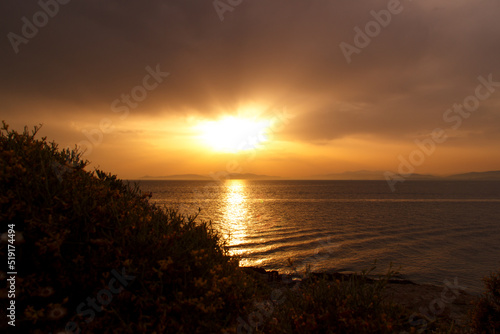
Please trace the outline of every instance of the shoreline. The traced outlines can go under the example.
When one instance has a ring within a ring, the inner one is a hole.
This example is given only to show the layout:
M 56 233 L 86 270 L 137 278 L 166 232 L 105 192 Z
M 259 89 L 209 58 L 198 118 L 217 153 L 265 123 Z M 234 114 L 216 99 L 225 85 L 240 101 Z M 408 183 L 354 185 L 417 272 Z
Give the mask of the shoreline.
M 395 277 L 388 280 L 385 290 L 387 300 L 408 310 L 412 316 L 408 320 L 409 322 L 422 321 L 421 324 L 437 321 L 443 321 L 450 324 L 453 322 L 458 326 L 467 326 L 468 320 L 468 314 L 474 309 L 474 303 L 479 299 L 479 295 L 475 295 L 465 290 L 454 282 L 449 282 L 443 286 L 428 284 L 419 284 L 407 279 Z M 331 273 L 312 272 L 308 278 L 298 275 L 279 274 L 278 271 L 265 269 L 260 267 L 251 267 L 240 267 L 244 272 L 265 282 L 274 288 L 281 287 L 290 288 L 298 283 L 313 281 L 323 277 L 329 280 L 347 280 L 353 277 L 361 277 L 361 275 L 356 273 L 341 273 L 337 272 Z M 377 279 L 365 277 L 366 283 L 370 284 L 375 283 Z

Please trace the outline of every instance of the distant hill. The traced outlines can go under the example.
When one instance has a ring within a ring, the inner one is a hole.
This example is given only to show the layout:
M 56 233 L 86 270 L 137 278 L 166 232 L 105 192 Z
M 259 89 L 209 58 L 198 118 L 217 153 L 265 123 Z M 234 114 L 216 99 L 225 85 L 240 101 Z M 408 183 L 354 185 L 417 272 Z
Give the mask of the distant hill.
M 311 179 L 322 180 L 385 180 L 383 171 L 373 171 L 361 170 L 359 171 L 348 171 L 340 173 L 334 173 L 319 175 L 312 176 Z
M 489 171 L 487 172 L 472 172 L 452 175 L 444 177 L 427 174 L 420 174 L 402 175 L 407 180 L 485 180 L 500 181 L 500 171 Z M 335 173 L 311 176 L 299 179 L 310 180 L 385 180 L 384 171 L 373 171 L 362 170 L 358 171 L 348 171 L 341 173 Z M 146 180 L 206 180 L 209 181 L 215 179 L 209 175 L 189 174 L 181 174 L 179 175 L 157 176 L 144 176 L 139 179 Z M 284 180 L 289 178 L 283 178 L 276 176 L 263 175 L 248 173 L 233 173 L 225 176 L 226 179 L 259 180 Z
M 452 175 L 445 177 L 428 174 L 417 174 L 401 175 L 407 180 L 500 180 L 500 171 L 490 171 L 486 172 L 474 172 Z M 373 171 L 362 170 L 358 171 L 349 171 L 341 173 L 336 173 L 312 176 L 310 179 L 317 180 L 385 180 L 384 171 Z
M 341 173 L 336 173 L 328 174 L 313 176 L 312 179 L 323 180 L 386 180 L 385 175 L 385 171 L 373 171 L 362 170 L 358 171 L 348 171 Z M 412 180 L 433 180 L 439 178 L 432 175 L 412 174 L 410 175 L 404 175 L 405 179 Z
M 485 172 L 473 172 L 458 174 L 453 175 L 446 177 L 446 179 L 451 180 L 495 180 L 500 181 L 500 171 L 489 171 Z
M 206 176 L 195 174 L 180 174 L 182 175 L 178 175 L 158 176 L 151 176 L 147 175 L 140 178 L 140 179 L 161 180 L 212 180 L 212 178 L 208 176 Z
M 238 173 L 233 173 L 229 175 L 228 179 L 244 179 L 263 180 L 277 180 L 282 178 L 276 176 L 262 175 L 255 174 L 249 173 L 242 173 L 244 174 Z
M 404 175 L 405 179 L 410 180 L 438 180 L 442 179 L 442 177 L 429 174 L 413 174 L 409 175 Z
M 208 175 L 190 174 L 181 174 L 179 175 L 155 176 L 151 176 L 147 175 L 140 178 L 140 179 L 159 180 L 214 180 L 214 178 Z M 259 180 L 273 180 L 280 179 L 280 177 L 275 176 L 261 175 L 249 173 L 231 173 L 224 178 L 229 179 L 236 179 Z

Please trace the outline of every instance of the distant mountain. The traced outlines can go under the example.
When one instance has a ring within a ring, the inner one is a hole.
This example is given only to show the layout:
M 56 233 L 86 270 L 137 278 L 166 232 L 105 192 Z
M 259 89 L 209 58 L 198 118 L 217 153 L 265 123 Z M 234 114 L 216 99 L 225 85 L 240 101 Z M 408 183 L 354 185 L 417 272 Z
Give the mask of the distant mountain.
M 408 175 L 403 175 L 403 177 L 407 180 L 438 180 L 442 179 L 442 177 L 429 174 L 412 174 Z
M 179 175 L 157 176 L 151 176 L 147 175 L 140 178 L 140 179 L 159 180 L 214 180 L 215 178 L 208 175 L 190 174 L 181 174 Z M 259 180 L 273 180 L 280 179 L 280 177 L 254 174 L 250 173 L 233 173 L 229 174 L 220 174 L 220 179 L 236 179 Z
M 445 177 L 428 174 L 417 174 L 401 175 L 406 180 L 500 180 L 500 171 L 491 171 L 487 172 L 474 172 L 452 175 Z M 311 179 L 318 180 L 385 180 L 384 171 L 373 171 L 362 170 L 358 171 L 349 171 L 341 173 L 336 173 L 312 176 Z
M 261 175 L 249 173 L 231 173 L 233 174 L 229 174 L 228 179 L 243 179 L 262 180 L 277 180 L 282 178 L 275 176 Z
M 212 178 L 208 176 L 206 176 L 195 174 L 180 174 L 182 175 L 178 175 L 158 176 L 151 176 L 147 175 L 140 178 L 142 179 L 161 180 L 212 180 Z
M 322 180 L 385 180 L 384 173 L 383 171 L 373 171 L 362 170 L 358 171 L 348 171 L 341 173 L 334 173 L 319 175 L 312 176 L 311 179 Z
M 492 180 L 500 181 L 500 171 L 488 171 L 486 172 L 473 172 L 458 174 L 448 176 L 446 179 L 451 180 Z
M 500 181 L 500 171 L 489 171 L 487 172 L 472 172 L 452 175 L 444 177 L 427 174 L 420 174 L 402 175 L 405 180 L 485 180 Z M 385 171 L 373 171 L 362 170 L 358 171 L 348 171 L 341 173 L 334 173 L 321 175 L 317 175 L 299 179 L 312 180 L 386 180 L 384 175 Z M 139 178 L 145 180 L 214 180 L 214 178 L 209 175 L 189 174 L 183 174 L 179 175 L 157 176 L 149 176 L 147 175 Z M 219 174 L 221 179 L 263 180 L 284 180 L 289 178 L 282 178 L 277 176 L 261 175 L 249 173 L 233 173 L 229 174 Z

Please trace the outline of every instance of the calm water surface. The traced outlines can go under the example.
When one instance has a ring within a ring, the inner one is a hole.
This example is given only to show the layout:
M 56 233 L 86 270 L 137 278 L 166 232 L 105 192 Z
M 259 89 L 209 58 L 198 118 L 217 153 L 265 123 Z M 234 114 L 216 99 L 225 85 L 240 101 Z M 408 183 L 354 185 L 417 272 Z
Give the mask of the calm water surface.
M 443 281 L 458 279 L 459 284 L 467 286 L 473 294 L 483 290 L 481 278 L 500 267 L 500 182 L 470 181 L 408 181 L 398 184 L 396 192 L 392 193 L 385 181 L 260 181 L 228 180 L 223 182 L 207 181 L 139 181 L 140 188 L 153 193 L 152 201 L 158 204 L 178 208 L 184 213 L 195 214 L 201 208 L 200 218 L 209 220 L 228 238 L 231 252 L 242 256 L 241 265 L 252 265 L 289 273 L 288 259 L 292 258 L 299 271 L 304 271 L 308 264 L 313 271 L 358 271 L 369 268 L 376 259 L 379 272 L 385 272 L 391 262 L 406 277 L 416 282 L 443 285 Z

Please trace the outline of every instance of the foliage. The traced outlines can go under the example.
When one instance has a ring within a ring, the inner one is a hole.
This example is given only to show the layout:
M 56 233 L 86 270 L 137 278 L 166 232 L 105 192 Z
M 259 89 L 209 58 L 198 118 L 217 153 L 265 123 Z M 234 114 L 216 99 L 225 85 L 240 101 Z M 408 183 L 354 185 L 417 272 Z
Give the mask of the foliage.
M 486 277 L 482 280 L 484 281 L 486 290 L 476 304 L 471 317 L 472 328 L 478 333 L 500 333 L 500 270 L 496 273 L 491 273 L 489 277 Z
M 143 333 L 172 331 L 179 332 L 218 332 L 229 326 L 253 295 L 250 278 L 239 271 L 237 259 L 230 257 L 224 242 L 208 222 L 196 222 L 194 217 L 184 217 L 174 210 L 160 208 L 148 203 L 149 194 L 142 194 L 138 188 L 99 170 L 92 172 L 84 171 L 87 164 L 77 150 L 58 150 L 56 143 L 47 143 L 45 138 L 36 141 L 37 126 L 31 133 L 25 128 L 23 133 L 12 132 L 4 122 L 0 140 L 0 227 L 5 236 L 8 224 L 15 224 L 15 229 L 23 239 L 16 241 L 17 296 L 16 300 L 17 328 L 26 331 L 41 330 L 45 332 L 63 330 L 68 323 L 74 322 L 86 333 L 97 331 Z M 87 298 L 96 298 L 100 290 L 108 289 L 112 269 L 136 278 L 119 293 L 112 295 L 112 300 L 92 317 L 84 311 L 89 309 Z M 0 247 L 0 257 L 6 259 L 7 245 L 3 242 Z M 85 307 L 76 310 L 83 302 Z
M 298 288 L 289 290 L 285 293 L 286 300 L 275 312 L 275 321 L 268 324 L 262 331 L 268 333 L 388 333 L 399 332 L 406 324 L 408 316 L 402 308 L 391 304 L 385 300 L 383 291 L 388 281 L 395 272 L 390 271 L 385 275 L 373 281 L 367 277 L 376 267 L 372 267 L 369 271 L 364 271 L 358 275 L 352 275 L 336 279 L 325 275 L 306 278 Z

